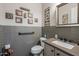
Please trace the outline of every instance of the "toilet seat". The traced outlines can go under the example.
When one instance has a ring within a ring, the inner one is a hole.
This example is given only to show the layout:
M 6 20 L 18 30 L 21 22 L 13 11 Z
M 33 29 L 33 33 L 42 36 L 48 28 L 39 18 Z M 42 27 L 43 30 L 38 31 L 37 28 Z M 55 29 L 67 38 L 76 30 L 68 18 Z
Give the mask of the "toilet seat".
M 35 45 L 37 46 L 33 46 L 31 49 L 32 54 L 36 54 L 40 53 L 43 49 L 43 47 L 39 45 Z
M 42 56 L 43 56 L 44 43 L 43 41 L 48 40 L 46 38 L 42 37 L 40 37 L 40 40 L 41 46 L 39 45 L 33 46 L 31 49 L 31 53 L 35 56 L 39 55 Z

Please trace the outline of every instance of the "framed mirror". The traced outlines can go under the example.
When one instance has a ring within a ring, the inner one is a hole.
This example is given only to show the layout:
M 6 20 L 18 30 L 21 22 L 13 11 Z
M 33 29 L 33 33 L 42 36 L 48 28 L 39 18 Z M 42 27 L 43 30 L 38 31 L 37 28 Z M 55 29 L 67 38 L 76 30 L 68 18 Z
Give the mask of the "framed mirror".
M 57 6 L 57 24 L 60 25 L 68 25 L 75 24 L 79 24 L 79 19 L 78 21 L 79 17 L 78 18 L 79 10 L 79 4 L 77 3 L 62 3 L 58 5 Z

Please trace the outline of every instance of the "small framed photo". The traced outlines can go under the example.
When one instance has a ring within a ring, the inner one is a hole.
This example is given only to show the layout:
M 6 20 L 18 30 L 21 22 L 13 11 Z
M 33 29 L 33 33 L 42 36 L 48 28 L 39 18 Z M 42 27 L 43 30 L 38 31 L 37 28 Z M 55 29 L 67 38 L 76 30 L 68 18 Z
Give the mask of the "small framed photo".
M 16 17 L 15 20 L 16 23 L 22 23 L 22 18 L 18 17 Z
M 37 23 L 38 22 L 38 18 L 34 18 L 35 22 Z
M 6 12 L 5 14 L 5 18 L 8 19 L 13 19 L 13 13 Z
M 16 10 L 15 12 L 17 16 L 22 16 L 22 11 L 17 9 Z
M 27 18 L 28 17 L 28 13 L 24 13 L 24 18 Z
M 31 18 L 33 18 L 33 14 L 29 13 L 28 12 L 28 17 Z
M 28 24 L 33 24 L 33 19 L 31 18 L 28 19 Z

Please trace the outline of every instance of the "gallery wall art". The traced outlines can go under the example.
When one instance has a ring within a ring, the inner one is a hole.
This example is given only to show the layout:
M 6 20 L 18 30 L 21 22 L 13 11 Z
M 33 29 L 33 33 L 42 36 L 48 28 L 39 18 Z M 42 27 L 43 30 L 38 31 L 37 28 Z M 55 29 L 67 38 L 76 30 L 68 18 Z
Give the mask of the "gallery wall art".
M 10 12 L 5 12 L 5 18 L 8 19 L 13 19 L 14 18 L 15 19 L 15 23 L 23 23 L 23 20 L 27 20 L 27 22 L 25 23 L 32 24 L 33 24 L 33 21 L 36 23 L 38 23 L 38 18 L 33 18 L 33 13 L 31 13 L 30 9 L 29 9 L 22 7 L 17 8 L 19 9 L 15 9 L 15 14 L 14 14 Z M 14 17 L 13 18 L 13 16 L 14 16 Z M 33 19 L 34 19 L 35 20 L 33 20 Z
M 31 18 L 28 19 L 28 24 L 33 24 L 33 19 Z
M 22 23 L 22 18 L 18 17 L 16 17 L 15 20 L 16 23 Z
M 5 18 L 8 19 L 13 19 L 13 13 L 6 12 L 5 14 Z
M 37 24 L 38 22 L 38 18 L 34 18 L 34 20 Z
M 15 12 L 17 16 L 22 16 L 22 11 L 17 9 L 16 10 Z

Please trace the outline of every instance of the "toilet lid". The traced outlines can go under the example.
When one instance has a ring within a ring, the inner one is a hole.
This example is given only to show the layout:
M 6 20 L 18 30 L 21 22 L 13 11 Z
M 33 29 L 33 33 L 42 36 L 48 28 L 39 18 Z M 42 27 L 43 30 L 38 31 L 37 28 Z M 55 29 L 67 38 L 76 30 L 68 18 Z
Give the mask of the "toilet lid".
M 41 46 L 37 45 L 33 47 L 32 46 L 32 50 L 39 50 L 44 48 Z

